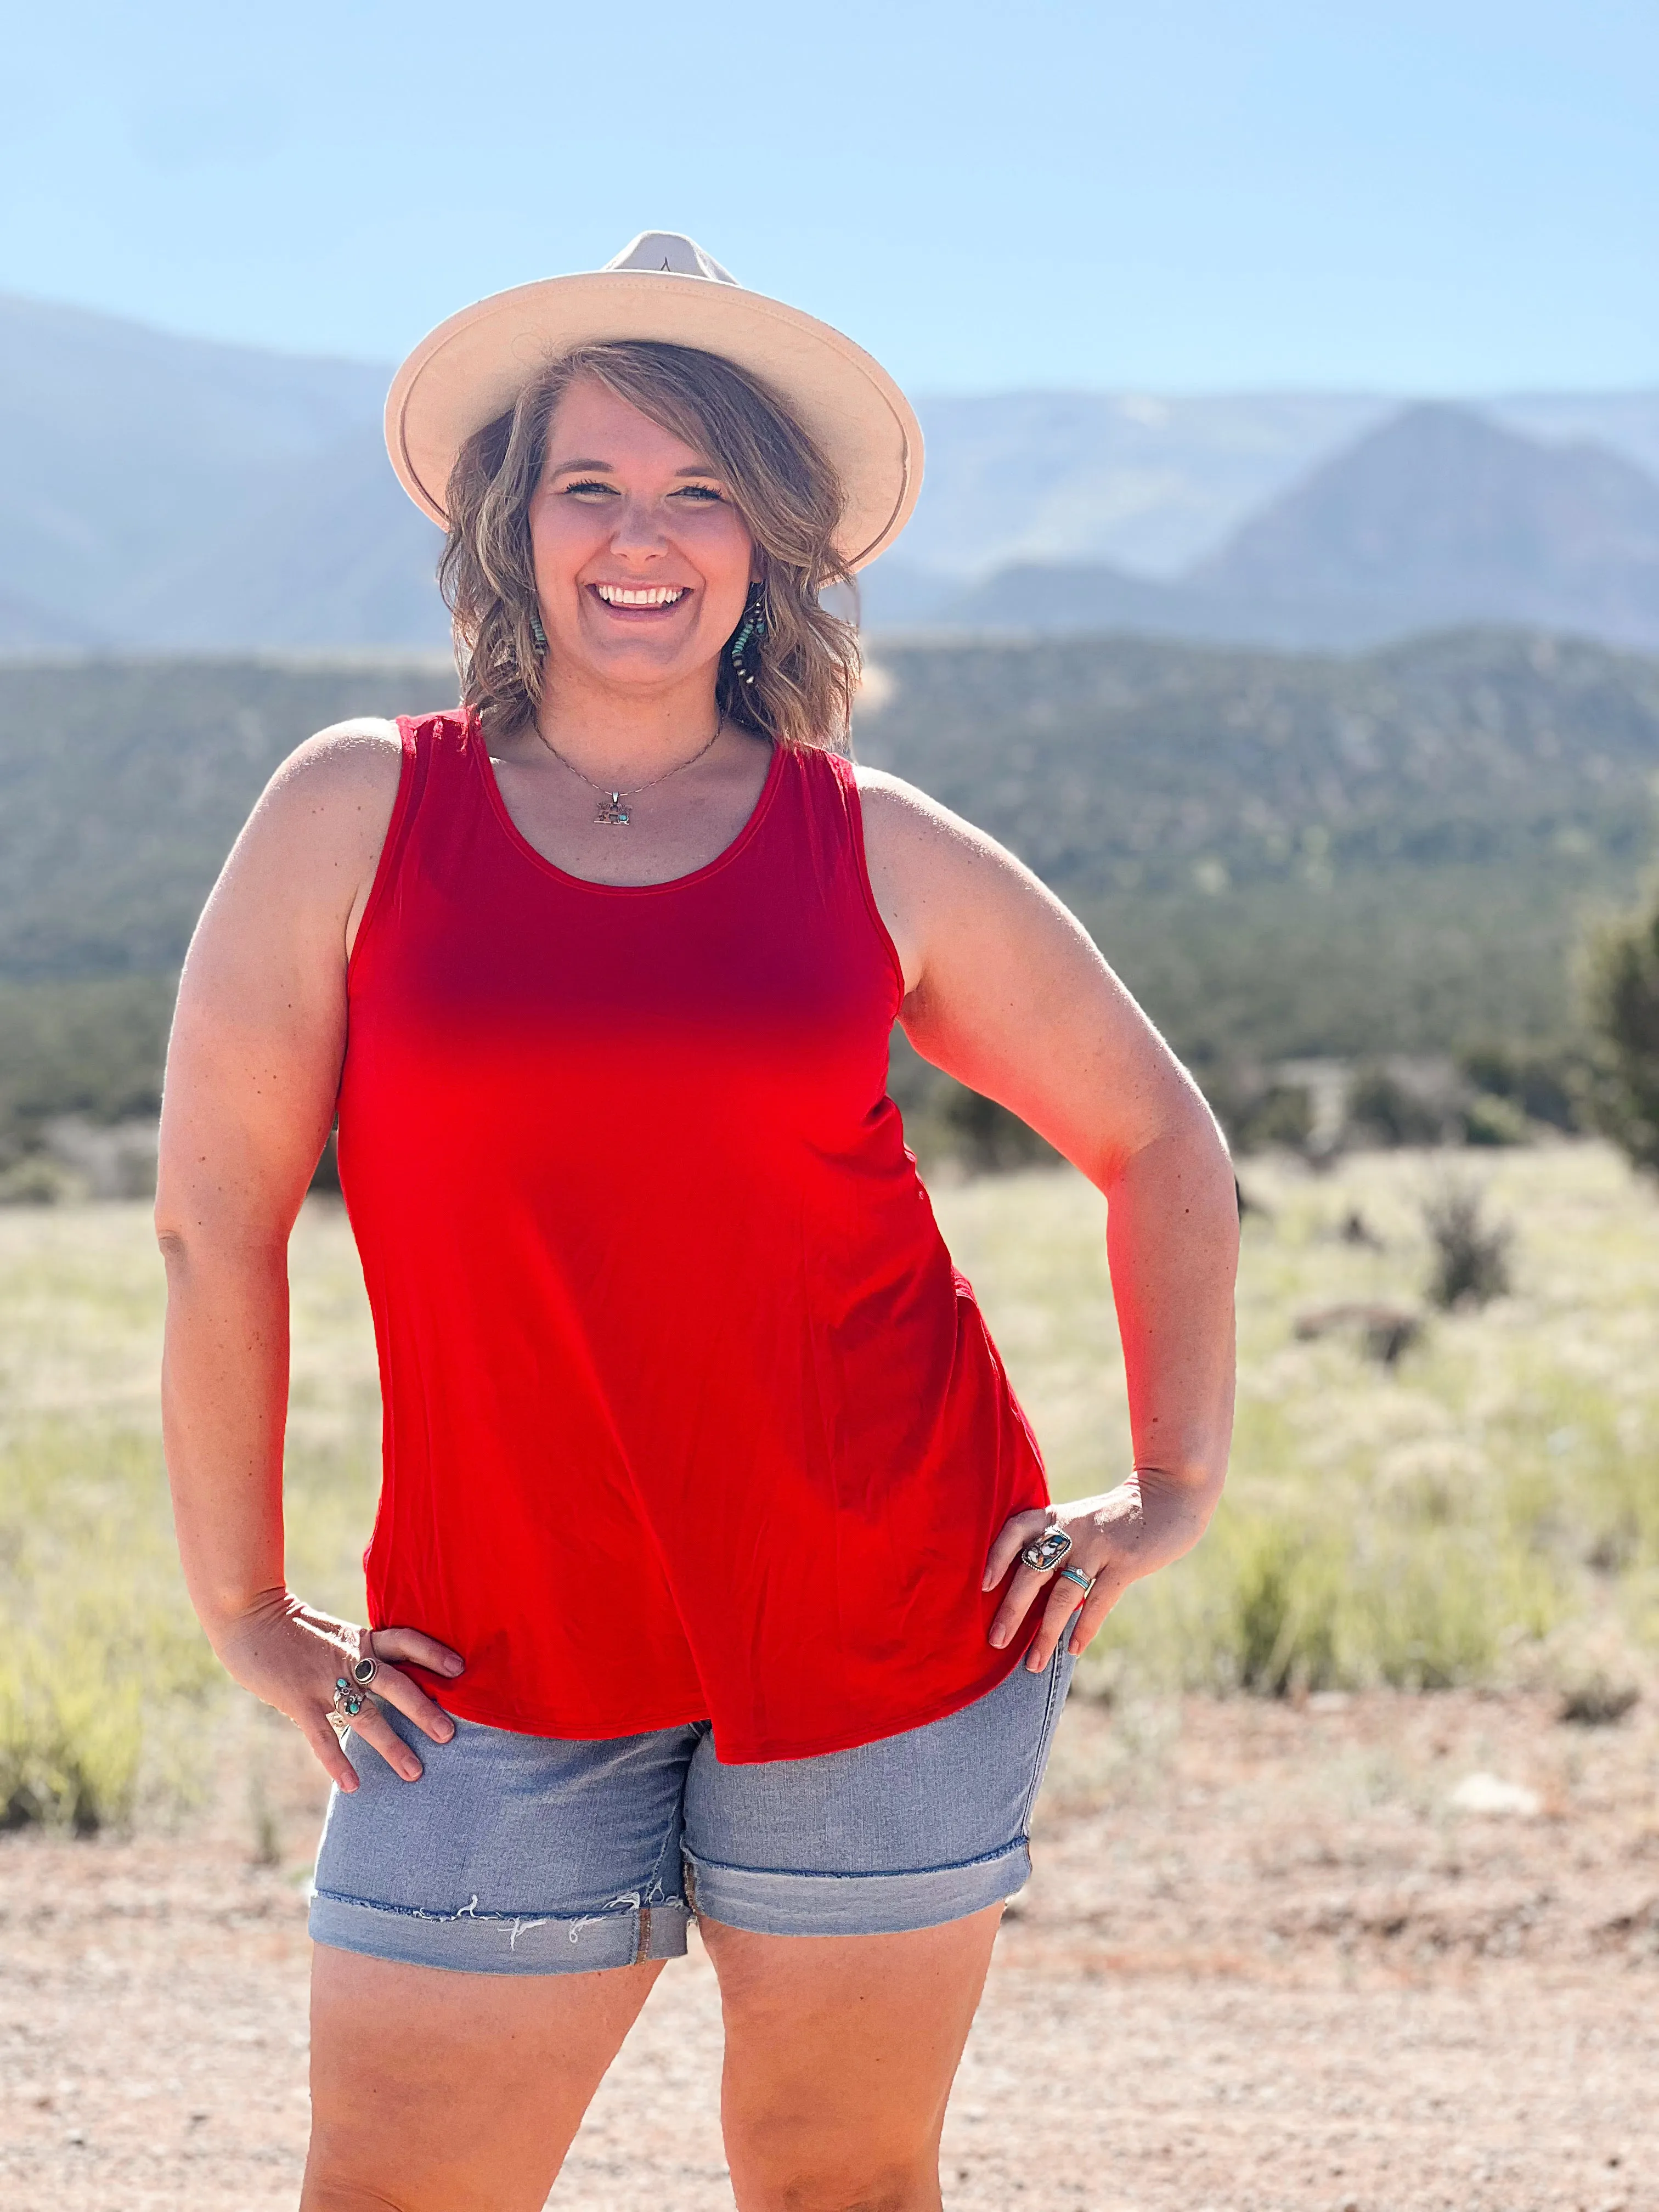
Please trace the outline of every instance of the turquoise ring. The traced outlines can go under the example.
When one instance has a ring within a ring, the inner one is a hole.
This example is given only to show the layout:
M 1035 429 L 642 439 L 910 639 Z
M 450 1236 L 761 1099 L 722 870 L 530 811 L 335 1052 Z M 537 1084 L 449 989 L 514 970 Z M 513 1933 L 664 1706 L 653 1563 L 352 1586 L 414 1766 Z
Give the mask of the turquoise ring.
M 1096 1578 L 1073 1566 L 1067 1565 L 1060 1568 L 1059 1571 L 1061 1577 L 1070 1581 L 1081 1589 L 1086 1596 L 1092 1588 Z

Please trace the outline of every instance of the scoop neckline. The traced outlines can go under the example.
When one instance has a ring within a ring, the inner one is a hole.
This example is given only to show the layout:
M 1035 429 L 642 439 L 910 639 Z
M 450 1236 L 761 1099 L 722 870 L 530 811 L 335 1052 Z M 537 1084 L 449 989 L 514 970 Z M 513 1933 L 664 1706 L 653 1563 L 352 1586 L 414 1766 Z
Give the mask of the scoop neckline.
M 523 835 L 507 808 L 483 734 L 475 725 L 473 731 L 478 768 L 490 808 L 510 843 L 537 868 L 556 880 L 581 890 L 601 895 L 635 896 L 665 893 L 693 886 L 721 870 L 737 858 L 755 836 L 775 796 L 786 747 L 773 739 L 766 777 L 749 814 L 732 841 L 708 862 L 686 874 L 649 884 L 613 884 L 576 875 L 548 859 Z

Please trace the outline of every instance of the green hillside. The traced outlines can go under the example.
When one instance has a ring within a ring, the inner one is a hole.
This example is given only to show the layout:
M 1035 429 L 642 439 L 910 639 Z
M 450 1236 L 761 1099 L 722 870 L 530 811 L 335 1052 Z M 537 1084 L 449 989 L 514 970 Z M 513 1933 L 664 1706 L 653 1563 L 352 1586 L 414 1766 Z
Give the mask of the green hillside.
M 1348 659 L 1204 648 L 1132 638 L 888 646 L 878 653 L 877 709 L 860 719 L 860 757 L 907 775 L 1005 840 L 1078 908 L 1112 960 L 1187 1054 L 1205 1059 L 1457 1050 L 1485 1038 L 1559 1045 L 1571 1036 L 1571 954 L 1589 910 L 1627 897 L 1650 850 L 1651 781 L 1659 769 L 1659 663 L 1584 643 L 1495 631 L 1450 634 Z
M 1626 897 L 1650 848 L 1650 790 L 1659 767 L 1659 664 L 1586 644 L 1492 631 L 1429 639 L 1352 660 L 1217 650 L 1138 639 L 882 642 L 856 733 L 860 757 L 906 775 L 1008 842 L 1070 901 L 1182 1050 L 1212 1068 L 1301 1054 L 1454 1051 L 1494 1041 L 1557 1048 L 1572 1038 L 1570 957 L 1587 912 Z M 351 713 L 430 708 L 453 696 L 453 675 L 436 659 L 70 659 L 8 666 L 0 725 L 0 1146 L 14 1152 L 52 1112 L 139 1113 L 153 1100 L 167 989 L 204 896 L 248 806 L 275 764 L 310 731 Z

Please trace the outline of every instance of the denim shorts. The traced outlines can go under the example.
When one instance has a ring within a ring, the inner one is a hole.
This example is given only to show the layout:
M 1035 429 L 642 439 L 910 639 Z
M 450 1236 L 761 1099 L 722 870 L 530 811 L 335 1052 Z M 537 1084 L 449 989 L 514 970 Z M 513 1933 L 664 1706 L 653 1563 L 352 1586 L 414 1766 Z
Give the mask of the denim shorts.
M 723 1765 L 707 1721 L 599 1742 L 528 1736 L 459 1720 L 449 1743 L 435 1745 L 388 1707 L 386 1720 L 416 1748 L 427 1771 L 413 1785 L 398 1779 L 375 1751 L 345 1736 L 361 1786 L 331 1800 L 316 1870 L 309 1929 L 320 1944 L 395 1961 L 470 1972 L 539 1974 L 611 1968 L 683 1954 L 690 1913 L 764 1935 L 824 1936 L 909 1931 L 963 1918 L 1008 1897 L 1028 1880 L 1030 1817 L 1075 1663 L 1063 1647 L 1040 1674 L 1019 1666 L 995 1690 L 946 1718 L 852 1749 L 789 1761 Z

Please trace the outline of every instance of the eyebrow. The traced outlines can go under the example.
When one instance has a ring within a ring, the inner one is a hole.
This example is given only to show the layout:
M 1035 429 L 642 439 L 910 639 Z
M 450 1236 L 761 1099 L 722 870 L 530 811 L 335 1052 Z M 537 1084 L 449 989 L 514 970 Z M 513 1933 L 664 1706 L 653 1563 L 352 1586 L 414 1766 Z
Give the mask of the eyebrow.
M 606 460 L 596 459 L 578 459 L 555 465 L 550 472 L 556 475 L 581 471 L 592 471 L 608 474 L 617 472 L 614 465 Z M 675 471 L 677 477 L 720 477 L 724 472 L 712 465 L 696 464 Z

